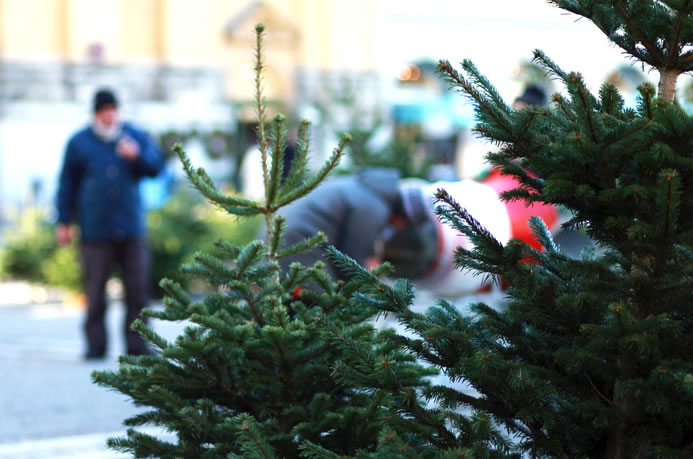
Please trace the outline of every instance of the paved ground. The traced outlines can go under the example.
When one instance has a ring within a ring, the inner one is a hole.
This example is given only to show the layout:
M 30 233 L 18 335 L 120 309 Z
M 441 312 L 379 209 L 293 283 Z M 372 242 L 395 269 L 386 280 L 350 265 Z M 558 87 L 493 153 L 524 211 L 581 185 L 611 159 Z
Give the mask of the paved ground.
M 91 371 L 117 367 L 117 354 L 124 350 L 121 328 L 123 311 L 120 303 L 110 306 L 108 321 L 111 343 L 108 358 L 101 362 L 87 362 L 82 359 L 83 347 L 81 331 L 82 311 L 74 307 L 66 307 L 59 303 L 35 305 L 0 306 L 0 321 L 2 328 L 0 335 L 0 458 L 106 458 L 125 457 L 108 450 L 104 445 L 106 438 L 123 433 L 122 420 L 138 411 L 125 396 L 91 384 Z M 177 335 L 181 326 L 156 321 L 152 326 L 160 333 L 170 339 Z
M 59 303 L 25 304 L 21 305 L 3 304 L 0 297 L 0 395 L 0 459 L 95 459 L 128 457 L 109 450 L 105 447 L 105 440 L 109 437 L 124 435 L 122 420 L 138 412 L 125 396 L 102 388 L 91 383 L 90 375 L 94 370 L 117 369 L 117 355 L 125 349 L 121 331 L 123 311 L 122 304 L 112 302 L 108 316 L 110 347 L 108 358 L 101 362 L 87 362 L 82 359 L 83 349 L 81 326 L 83 311 L 77 307 Z M 181 332 L 183 325 L 157 321 L 152 324 L 153 328 L 167 339 L 172 340 Z M 417 295 L 418 310 L 423 310 L 435 303 L 437 299 L 420 291 Z M 395 322 L 385 319 L 379 325 L 399 328 Z M 475 299 L 490 300 L 486 294 L 484 298 L 468 298 L 462 301 L 466 305 Z M 433 378 L 436 383 L 446 384 L 444 377 Z M 161 433 L 150 429 L 147 433 Z

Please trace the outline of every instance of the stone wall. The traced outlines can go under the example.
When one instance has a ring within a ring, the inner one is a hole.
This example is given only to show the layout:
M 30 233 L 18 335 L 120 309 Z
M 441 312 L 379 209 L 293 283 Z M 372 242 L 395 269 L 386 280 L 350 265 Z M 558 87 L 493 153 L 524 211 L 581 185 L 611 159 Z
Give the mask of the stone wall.
M 95 87 L 110 86 L 117 89 L 124 101 L 173 101 L 193 95 L 201 100 L 212 103 L 224 101 L 223 74 L 222 69 L 206 68 L 177 68 L 149 65 L 103 65 L 75 64 L 67 62 L 33 63 L 0 61 L 0 101 L 25 101 L 30 100 L 68 102 L 88 101 Z

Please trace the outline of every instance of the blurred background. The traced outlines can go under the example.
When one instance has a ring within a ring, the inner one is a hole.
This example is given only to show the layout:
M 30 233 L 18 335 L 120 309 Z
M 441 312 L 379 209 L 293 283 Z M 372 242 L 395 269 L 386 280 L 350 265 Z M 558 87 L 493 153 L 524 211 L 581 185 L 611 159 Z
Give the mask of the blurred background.
M 405 176 L 435 179 L 475 178 L 485 174 L 483 157 L 490 147 L 469 134 L 475 118 L 470 102 L 449 90 L 434 71 L 439 58 L 455 63 L 470 57 L 510 104 L 530 85 L 540 89 L 546 97 L 563 89 L 531 62 L 532 50 L 539 47 L 566 71 L 579 70 L 595 93 L 606 80 L 619 86 L 629 106 L 636 105 L 636 86 L 657 76 L 627 61 L 594 26 L 539 0 L 489 0 L 481 2 L 390 0 L 196 0 L 0 0 L 0 275 L 3 279 L 28 281 L 37 285 L 4 290 L 3 301 L 11 303 L 41 300 L 51 295 L 50 287 L 78 295 L 81 280 L 73 248 L 58 248 L 53 241 L 54 202 L 57 178 L 66 141 L 73 132 L 90 121 L 91 98 L 97 87 L 112 87 L 120 98 L 123 117 L 141 125 L 160 142 L 169 158 L 166 173 L 142 184 L 142 194 L 149 209 L 150 239 L 154 254 L 153 289 L 162 276 L 176 277 L 177 266 L 197 250 L 206 248 L 218 234 L 243 243 L 254 237 L 257 223 L 239 223 L 215 212 L 185 186 L 181 167 L 169 151 L 175 142 L 182 142 L 195 164 L 206 168 L 222 189 L 256 198 L 261 191 L 255 144 L 253 63 L 254 25 L 260 21 L 267 26 L 265 92 L 271 110 L 286 113 L 295 124 L 303 117 L 311 121 L 314 165 L 329 154 L 341 132 L 350 131 L 354 138 L 342 171 L 373 165 L 399 168 Z M 680 78 L 679 101 L 686 108 L 693 97 L 690 78 Z
M 89 368 L 80 359 L 80 272 L 74 247 L 57 247 L 54 237 L 56 181 L 68 137 L 91 120 L 91 100 L 95 90 L 106 85 L 118 93 L 123 118 L 136 122 L 157 139 L 170 159 L 164 174 L 142 184 L 141 192 L 149 210 L 149 236 L 154 258 L 153 289 L 162 276 L 180 279 L 176 268 L 198 250 L 204 250 L 219 236 L 241 244 L 254 238 L 259 221 L 234 219 L 218 213 L 187 187 L 177 158 L 171 158 L 170 147 L 181 141 L 195 165 L 204 167 L 226 192 L 256 196 L 261 180 L 255 156 L 253 60 L 254 24 L 262 22 L 267 30 L 265 91 L 271 111 L 285 113 L 295 124 L 303 117 L 311 121 L 314 166 L 330 153 L 340 132 L 350 131 L 354 139 L 341 169 L 344 174 L 361 166 L 397 167 L 405 176 L 435 179 L 475 178 L 484 175 L 483 155 L 492 147 L 469 135 L 475 116 L 468 101 L 448 89 L 434 71 L 437 60 L 446 59 L 455 64 L 470 57 L 510 104 L 531 85 L 548 96 L 563 89 L 530 62 L 533 49 L 540 48 L 566 71 L 579 70 L 595 93 L 606 80 L 620 88 L 628 106 L 636 106 L 635 88 L 645 80 L 656 84 L 657 75 L 630 63 L 591 23 L 559 10 L 543 0 L 425 1 L 397 0 L 0 0 L 0 307 L 0 321 L 9 325 L 0 334 L 0 357 L 6 377 L 0 387 L 0 457 L 45 457 L 26 453 L 24 440 L 116 430 L 128 409 L 119 398 L 107 399 L 104 391 L 89 385 Z M 688 76 L 679 80 L 678 100 L 686 109 L 692 108 L 693 90 Z M 85 417 L 83 396 L 102 407 Z M 37 385 L 50 371 L 54 394 Z M 46 457 L 61 457 L 55 450 L 61 442 L 46 445 Z M 109 294 L 117 301 L 121 289 L 116 281 L 109 285 Z M 13 381 L 21 390 L 4 390 Z M 103 447 L 103 434 L 94 441 Z M 74 450 L 75 439 L 64 443 Z M 185 281 L 189 289 L 202 289 Z M 103 457 L 91 452 L 83 457 Z
M 58 174 L 66 141 L 75 130 L 90 121 L 91 98 L 96 88 L 108 85 L 118 93 L 124 118 L 137 122 L 159 140 L 168 155 L 174 142 L 182 142 L 195 164 L 206 168 L 221 187 L 251 196 L 258 195 L 259 167 L 253 160 L 254 131 L 253 68 L 254 24 L 266 24 L 267 69 L 265 75 L 265 91 L 271 110 L 286 113 L 292 121 L 307 117 L 312 123 L 315 164 L 330 153 L 340 132 L 350 131 L 355 138 L 342 170 L 369 165 L 398 167 L 404 175 L 434 179 L 473 178 L 484 172 L 483 156 L 489 148 L 468 134 L 473 122 L 473 108 L 463 97 L 449 91 L 433 69 L 440 58 L 456 63 L 470 57 L 510 103 L 532 84 L 549 95 L 561 89 L 530 61 L 533 49 L 540 48 L 566 70 L 580 70 L 595 92 L 605 80 L 617 84 L 629 105 L 634 106 L 636 85 L 657 76 L 629 63 L 593 25 L 539 0 L 489 0 L 482 2 L 387 0 L 196 0 L 0 0 L 0 276 L 78 291 L 80 281 L 72 250 L 56 248 L 52 240 L 53 204 Z M 151 238 L 155 259 L 154 282 L 165 275 L 173 275 L 181 261 L 221 232 L 242 242 L 253 237 L 255 226 L 238 224 L 218 215 L 180 185 L 183 171 L 174 157 L 162 177 L 142 183 L 142 193 L 150 211 Z M 25 301 L 48 295 L 43 287 L 28 293 L 25 289 L 5 301 Z M 679 97 L 686 107 L 692 92 L 682 78 Z

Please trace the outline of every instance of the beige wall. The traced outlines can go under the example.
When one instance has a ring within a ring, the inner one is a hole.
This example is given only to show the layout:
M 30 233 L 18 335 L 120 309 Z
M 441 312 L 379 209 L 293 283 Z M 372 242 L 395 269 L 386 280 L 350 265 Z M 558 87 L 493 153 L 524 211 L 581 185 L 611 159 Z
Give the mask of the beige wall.
M 89 47 L 97 45 L 102 47 L 103 61 L 110 63 L 119 62 L 123 60 L 121 53 L 121 31 L 119 26 L 121 19 L 120 0 L 69 0 L 67 4 L 71 26 L 68 32 L 68 57 L 77 62 L 87 61 Z
M 118 33 L 120 37 L 120 59 L 127 62 L 140 63 L 155 63 L 163 57 L 163 43 L 161 38 L 165 29 L 161 16 L 164 3 L 160 0 L 120 0 L 120 21 Z
M 150 25 L 155 17 L 155 6 L 158 0 L 0 0 L 0 52 L 3 58 L 10 60 L 27 61 L 58 60 L 66 59 L 75 62 L 84 62 L 89 59 L 89 47 L 98 44 L 103 48 L 103 62 L 110 63 L 153 61 L 155 57 L 155 41 Z
M 164 36 L 165 50 L 164 57 L 167 63 L 178 66 L 208 66 L 217 67 L 222 65 L 221 58 L 224 44 L 223 28 L 227 20 L 243 8 L 245 2 L 235 1 L 200 0 L 166 0 L 163 18 L 166 30 Z
M 0 0 L 0 54 L 9 59 L 33 61 L 50 60 L 56 60 L 63 57 L 63 50 L 61 46 L 59 20 L 64 2 L 53 0 Z
M 374 64 L 373 45 L 375 20 L 374 5 L 368 0 L 332 1 L 316 0 L 304 0 L 295 2 L 298 24 L 303 35 L 300 51 L 300 64 L 303 68 L 319 70 L 335 70 L 368 71 L 373 70 Z
M 233 99 L 246 98 L 253 85 L 253 26 L 259 20 L 267 25 L 267 95 L 271 98 L 288 98 L 292 92 L 297 68 L 313 71 L 367 71 L 373 68 L 374 17 L 372 4 L 367 0 L 271 0 L 261 3 L 262 7 L 248 10 L 250 6 L 259 4 L 251 0 L 0 0 L 0 57 L 9 60 L 29 61 L 64 60 L 79 63 L 94 61 L 106 64 L 164 64 L 176 67 L 199 67 L 222 68 L 226 71 L 227 92 Z M 250 10 L 233 36 L 225 35 L 225 28 L 231 20 Z M 102 51 L 100 55 L 94 56 L 94 49 Z

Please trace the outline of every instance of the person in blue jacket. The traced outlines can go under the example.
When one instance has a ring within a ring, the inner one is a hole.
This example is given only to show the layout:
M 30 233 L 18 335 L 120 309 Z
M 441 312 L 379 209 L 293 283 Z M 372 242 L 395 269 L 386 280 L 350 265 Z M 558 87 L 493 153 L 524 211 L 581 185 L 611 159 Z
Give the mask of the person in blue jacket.
M 139 186 L 140 179 L 157 175 L 164 166 L 158 145 L 150 136 L 129 123 L 120 121 L 116 96 L 110 89 L 102 89 L 96 92 L 93 101 L 93 119 L 90 125 L 77 132 L 68 141 L 59 180 L 57 199 L 58 222 L 56 232 L 57 242 L 62 245 L 70 243 L 73 237 L 73 223 L 77 221 L 80 232 L 80 253 L 88 305 L 84 327 L 87 344 L 86 359 L 99 359 L 105 357 L 107 346 L 105 319 L 106 306 L 105 287 L 113 266 L 118 266 L 125 289 L 126 316 L 124 326 L 128 354 L 136 355 L 150 352 L 144 340 L 129 328 L 149 301 L 150 254 L 146 240 L 146 224 Z

